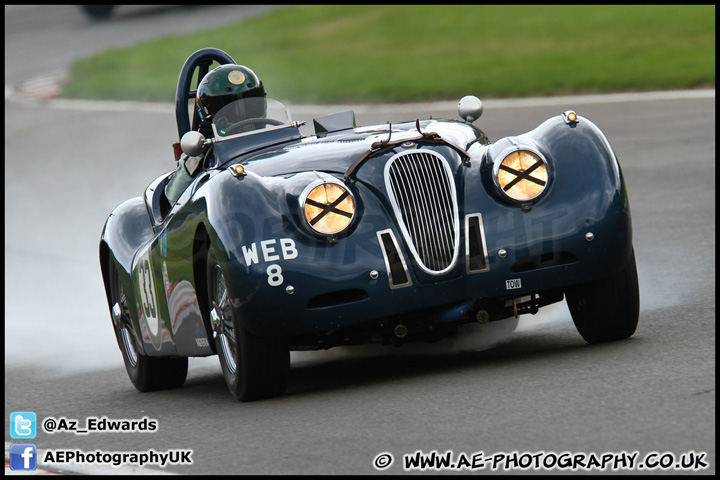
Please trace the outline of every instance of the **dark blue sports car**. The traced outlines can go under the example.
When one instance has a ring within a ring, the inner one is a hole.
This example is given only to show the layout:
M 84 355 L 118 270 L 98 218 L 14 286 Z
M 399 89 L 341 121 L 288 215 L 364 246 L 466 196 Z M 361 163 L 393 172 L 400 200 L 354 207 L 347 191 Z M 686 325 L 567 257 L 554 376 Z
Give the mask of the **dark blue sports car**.
M 551 118 L 529 132 L 492 141 L 472 123 L 482 114 L 482 104 L 476 97 L 464 97 L 457 106 L 461 120 L 422 120 L 358 127 L 351 110 L 313 119 L 315 135 L 304 136 L 281 102 L 265 97 L 241 98 L 220 109 L 203 131 L 195 114 L 191 128 L 187 102 L 198 93 L 189 87 L 196 69 L 199 84 L 211 63 L 234 64 L 232 57 L 214 48 L 195 52 L 184 64 L 178 83 L 177 117 L 181 148 L 187 158 L 200 158 L 197 173 L 176 201 L 169 204 L 163 195 L 173 171 L 154 180 L 143 194 L 120 205 L 107 218 L 100 244 L 100 261 L 114 329 L 131 381 L 139 391 L 178 387 L 186 380 L 188 357 L 218 355 L 230 392 L 243 401 L 278 395 L 286 389 L 291 350 L 326 349 L 336 346 L 369 343 L 401 344 L 412 340 L 433 340 L 455 332 L 461 323 L 509 321 L 565 298 L 580 336 L 591 343 L 623 339 L 635 333 L 639 314 L 639 294 L 627 192 L 619 162 L 605 135 L 590 121 L 569 110 Z

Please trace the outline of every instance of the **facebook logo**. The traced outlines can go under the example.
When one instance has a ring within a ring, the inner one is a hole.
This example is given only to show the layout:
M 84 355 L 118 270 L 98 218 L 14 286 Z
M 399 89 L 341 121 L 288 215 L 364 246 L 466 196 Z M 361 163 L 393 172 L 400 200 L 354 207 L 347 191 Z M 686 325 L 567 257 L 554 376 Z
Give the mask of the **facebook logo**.
M 37 467 L 37 447 L 33 444 L 12 444 L 9 451 L 10 461 L 10 470 L 35 470 Z
M 11 438 L 20 439 L 32 439 L 36 437 L 37 418 L 35 412 L 12 412 L 10 415 L 10 434 Z

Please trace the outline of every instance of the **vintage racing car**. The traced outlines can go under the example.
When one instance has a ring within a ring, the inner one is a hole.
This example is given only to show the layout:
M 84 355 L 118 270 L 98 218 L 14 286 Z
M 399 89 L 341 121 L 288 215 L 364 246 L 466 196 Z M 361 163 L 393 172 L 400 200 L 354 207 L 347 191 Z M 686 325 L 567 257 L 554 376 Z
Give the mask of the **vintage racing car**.
M 236 64 L 227 53 L 207 47 L 192 54 L 184 64 L 177 84 L 176 113 L 181 147 L 185 154 L 203 158 L 202 170 L 172 206 L 162 209 L 162 194 L 172 172 L 155 179 L 142 195 L 122 203 L 108 217 L 100 242 L 100 262 L 114 330 L 132 383 L 140 391 L 177 387 L 185 382 L 189 357 L 217 354 L 230 391 L 242 402 L 282 394 L 287 386 L 291 351 L 370 343 L 400 344 L 413 340 L 432 340 L 455 332 L 462 323 L 510 320 L 566 298 L 576 329 L 588 343 L 625 339 L 635 332 L 639 314 L 639 295 L 627 191 L 618 160 L 605 135 L 590 121 L 569 110 L 549 119 L 530 132 L 491 141 L 473 123 L 482 114 L 482 104 L 476 97 L 464 97 L 457 106 L 461 120 L 431 119 L 358 127 L 352 110 L 313 119 L 314 135 L 304 135 L 279 101 L 264 97 L 241 99 L 224 107 L 212 118 L 212 135 L 200 134 L 196 111 L 191 129 L 188 102 L 197 92 L 190 87 L 195 71 L 198 84 L 213 63 Z M 264 101 L 261 109 L 251 108 L 250 102 Z

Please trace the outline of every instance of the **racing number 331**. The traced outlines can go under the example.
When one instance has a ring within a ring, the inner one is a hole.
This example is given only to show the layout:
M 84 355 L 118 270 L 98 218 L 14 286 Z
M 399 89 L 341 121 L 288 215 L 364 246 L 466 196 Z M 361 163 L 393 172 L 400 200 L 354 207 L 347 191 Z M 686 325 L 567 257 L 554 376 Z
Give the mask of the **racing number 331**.
M 148 323 L 148 327 L 153 335 L 156 335 L 159 327 L 159 322 L 157 312 L 157 304 L 155 296 L 155 287 L 148 251 L 145 251 L 138 262 L 137 269 L 137 276 L 142 309 Z

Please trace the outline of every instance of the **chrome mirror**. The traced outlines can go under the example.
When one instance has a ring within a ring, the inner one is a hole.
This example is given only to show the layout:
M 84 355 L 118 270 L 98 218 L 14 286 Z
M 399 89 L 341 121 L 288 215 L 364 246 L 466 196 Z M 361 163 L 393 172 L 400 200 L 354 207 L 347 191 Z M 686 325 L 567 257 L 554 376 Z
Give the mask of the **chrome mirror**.
M 476 96 L 465 96 L 458 102 L 458 115 L 467 123 L 471 123 L 479 119 L 483 111 L 483 104 Z
M 194 131 L 189 131 L 183 135 L 180 143 L 182 152 L 191 157 L 198 156 L 203 153 L 203 149 L 204 143 L 206 139 L 200 132 Z

